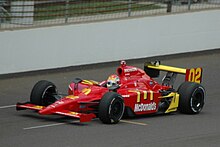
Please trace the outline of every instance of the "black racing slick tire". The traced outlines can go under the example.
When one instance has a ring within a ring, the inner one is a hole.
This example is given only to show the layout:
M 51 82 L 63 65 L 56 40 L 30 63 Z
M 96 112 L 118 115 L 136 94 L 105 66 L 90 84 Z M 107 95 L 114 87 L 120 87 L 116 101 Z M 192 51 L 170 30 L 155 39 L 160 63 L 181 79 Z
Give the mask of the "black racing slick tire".
M 30 101 L 33 104 L 37 105 L 46 106 L 55 102 L 56 100 L 53 95 L 56 95 L 57 94 L 57 90 L 55 85 L 51 82 L 44 80 L 40 80 L 42 81 L 38 81 L 34 86 L 31 92 Z
M 124 102 L 122 96 L 114 92 L 109 92 L 105 93 L 100 102 L 99 107 L 99 119 L 103 122 L 101 123 L 108 124 L 114 124 L 118 123 L 121 119 L 123 115 L 125 107 Z
M 202 109 L 204 105 L 205 95 L 205 91 L 204 87 L 197 83 L 191 82 L 185 82 L 181 84 L 178 90 L 179 95 L 180 93 L 179 105 L 178 109 L 181 113 L 190 114 L 199 114 Z

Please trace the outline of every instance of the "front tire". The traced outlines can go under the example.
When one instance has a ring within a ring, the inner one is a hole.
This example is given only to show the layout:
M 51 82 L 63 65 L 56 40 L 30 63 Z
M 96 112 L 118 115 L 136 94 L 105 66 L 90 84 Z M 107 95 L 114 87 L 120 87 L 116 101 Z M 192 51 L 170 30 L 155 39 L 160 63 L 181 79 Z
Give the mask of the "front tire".
M 123 115 L 125 106 L 124 103 L 122 96 L 114 92 L 108 92 L 106 93 L 105 93 L 100 102 L 99 107 L 99 119 L 105 124 L 115 124 L 119 122 Z
M 52 95 L 57 95 L 57 90 L 55 85 L 51 82 L 44 80 L 40 80 L 42 81 L 38 81 L 34 86 L 31 92 L 30 101 L 33 104 L 37 105 L 46 106 L 55 102 L 56 100 L 54 96 Z
M 197 83 L 191 82 L 185 82 L 181 84 L 178 90 L 179 95 L 180 93 L 179 105 L 178 109 L 181 113 L 190 114 L 199 114 L 202 109 L 204 105 L 205 94 L 205 90 L 204 87 Z

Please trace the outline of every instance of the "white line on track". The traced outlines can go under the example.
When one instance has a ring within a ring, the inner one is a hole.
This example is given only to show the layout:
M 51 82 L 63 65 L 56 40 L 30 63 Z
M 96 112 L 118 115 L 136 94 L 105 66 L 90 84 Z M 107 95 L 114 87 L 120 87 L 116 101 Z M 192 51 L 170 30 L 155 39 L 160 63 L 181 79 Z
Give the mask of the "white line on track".
M 149 124 L 137 122 L 124 120 L 120 120 L 121 122 L 126 123 L 132 124 L 145 126 Z
M 17 106 L 15 105 L 10 105 L 6 106 L 0 106 L 0 109 L 11 108 Z
M 47 125 L 36 126 L 24 128 L 22 129 L 27 130 L 36 129 L 48 127 L 56 126 L 66 124 L 64 123 L 57 123 L 53 124 L 49 124 Z
M 27 130 L 36 129 L 50 127 L 57 126 L 66 124 L 68 123 L 53 123 L 55 124 L 51 124 L 43 125 L 35 126 L 23 128 L 23 130 Z M 74 123 L 79 123 L 79 120 L 75 121 L 71 121 Z
M 51 124 L 43 125 L 35 126 L 23 128 L 23 130 L 28 130 L 37 129 L 49 127 L 57 126 L 66 124 L 68 123 L 53 123 L 55 124 Z M 121 122 L 131 124 L 145 126 L 149 124 L 137 122 L 124 120 L 120 120 Z M 71 121 L 74 123 L 78 123 L 81 121 L 77 120 L 75 121 Z

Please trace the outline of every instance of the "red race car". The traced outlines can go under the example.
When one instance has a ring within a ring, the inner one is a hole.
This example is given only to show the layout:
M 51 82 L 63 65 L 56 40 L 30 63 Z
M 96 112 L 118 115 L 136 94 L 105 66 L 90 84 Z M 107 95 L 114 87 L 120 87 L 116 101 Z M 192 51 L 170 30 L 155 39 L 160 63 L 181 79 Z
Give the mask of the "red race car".
M 83 80 L 79 78 L 75 78 L 69 86 L 68 95 L 65 96 L 58 94 L 56 87 L 53 83 L 43 80 L 36 83 L 32 90 L 30 98 L 30 102 L 22 103 L 17 103 L 16 108 L 18 110 L 28 109 L 37 110 L 39 114 L 45 115 L 56 114 L 78 118 L 80 119 L 80 122 L 87 122 L 97 117 L 104 123 L 109 124 L 118 123 L 123 115 L 133 117 L 137 115 L 160 113 L 168 113 L 178 111 L 188 114 L 198 114 L 202 109 L 204 105 L 205 91 L 204 87 L 200 85 L 202 78 L 202 68 L 183 69 L 169 66 L 161 65 L 159 61 L 144 63 L 144 70 L 131 66 L 127 66 L 125 61 L 121 61 L 121 65 L 116 70 L 117 74 L 109 76 L 109 78 L 102 82 L 98 82 L 91 80 Z M 176 91 L 173 87 L 177 74 L 185 74 L 185 82 L 182 83 Z M 167 71 L 160 85 L 153 78 L 159 77 L 160 71 Z

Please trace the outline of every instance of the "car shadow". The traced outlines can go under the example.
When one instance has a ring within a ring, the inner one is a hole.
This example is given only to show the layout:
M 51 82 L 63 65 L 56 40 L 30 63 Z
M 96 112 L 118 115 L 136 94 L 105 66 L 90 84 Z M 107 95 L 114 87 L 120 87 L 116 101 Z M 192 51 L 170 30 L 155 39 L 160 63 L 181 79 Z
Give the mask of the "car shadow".
M 33 119 L 40 120 L 42 122 L 46 122 L 61 123 L 65 123 L 67 125 L 83 126 L 87 126 L 92 123 L 90 122 L 83 122 L 83 123 L 78 119 L 65 116 L 55 115 L 57 114 L 51 115 L 40 115 L 37 113 L 33 111 L 34 112 L 30 112 L 23 114 L 18 114 L 23 117 L 27 117 Z M 148 114 L 133 116 L 135 117 L 123 116 L 122 119 L 125 120 L 131 120 L 133 121 L 138 120 L 136 121 L 143 119 L 149 118 L 166 117 L 172 116 L 180 113 L 178 112 L 175 112 L 166 114 L 162 113 Z M 96 118 L 91 121 L 96 124 L 98 124 L 96 123 L 102 124 L 101 120 L 100 122 L 99 119 L 100 118 Z
M 150 118 L 165 117 L 172 116 L 180 113 L 178 112 L 174 112 L 170 113 L 166 113 L 168 114 L 164 113 L 159 113 L 149 114 L 137 115 L 133 117 L 125 116 L 123 116 L 123 119 L 126 120 L 137 120 L 145 118 Z

